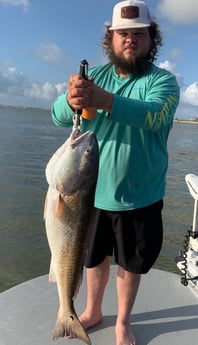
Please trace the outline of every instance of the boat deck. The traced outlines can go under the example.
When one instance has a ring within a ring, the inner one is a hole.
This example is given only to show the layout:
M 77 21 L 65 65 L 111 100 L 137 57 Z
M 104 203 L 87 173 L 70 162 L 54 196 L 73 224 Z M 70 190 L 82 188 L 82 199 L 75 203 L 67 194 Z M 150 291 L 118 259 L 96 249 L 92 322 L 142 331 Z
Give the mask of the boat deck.
M 180 282 L 180 276 L 175 274 L 155 269 L 152 269 L 147 275 L 143 276 L 133 311 L 131 322 L 138 345 L 193 345 L 197 343 L 198 339 L 198 298 L 189 287 L 184 287 Z M 46 345 L 55 344 L 51 339 L 56 319 L 58 308 L 58 297 L 56 288 L 56 284 L 49 284 L 47 274 L 14 287 L 0 294 L 0 345 Z M 115 345 L 114 328 L 117 307 L 116 304 L 116 292 L 115 288 L 116 266 L 112 265 L 110 278 L 105 293 L 103 307 L 104 318 L 102 323 L 89 331 L 89 335 L 93 345 L 101 345 L 106 344 L 111 345 Z M 85 273 L 84 279 L 77 298 L 75 302 L 75 308 L 78 314 L 82 312 L 85 306 L 86 294 Z M 62 338 L 57 340 L 57 344 L 67 344 L 76 345 L 84 342 L 80 340 L 76 339 L 69 340 Z

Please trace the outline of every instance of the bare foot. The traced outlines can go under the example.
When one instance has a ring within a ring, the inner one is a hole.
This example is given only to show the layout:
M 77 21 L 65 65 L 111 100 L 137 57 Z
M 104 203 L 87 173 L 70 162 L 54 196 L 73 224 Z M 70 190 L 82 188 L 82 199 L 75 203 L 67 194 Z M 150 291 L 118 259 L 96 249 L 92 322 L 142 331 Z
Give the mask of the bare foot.
M 136 340 L 132 331 L 130 325 L 127 326 L 123 324 L 116 324 L 115 330 L 116 338 L 116 345 L 137 345 Z
M 100 324 L 102 320 L 102 316 L 101 314 L 99 315 L 93 314 L 95 315 L 90 315 L 85 311 L 86 312 L 82 313 L 80 317 L 79 318 L 79 319 L 85 330 L 86 330 L 99 324 L 99 322 Z

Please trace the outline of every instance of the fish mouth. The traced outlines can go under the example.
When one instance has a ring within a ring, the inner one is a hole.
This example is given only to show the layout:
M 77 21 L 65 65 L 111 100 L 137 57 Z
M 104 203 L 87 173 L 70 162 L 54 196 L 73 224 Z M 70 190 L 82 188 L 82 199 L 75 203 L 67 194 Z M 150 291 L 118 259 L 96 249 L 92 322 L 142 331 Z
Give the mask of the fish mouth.
M 77 145 L 79 143 L 86 137 L 90 139 L 90 143 L 92 141 L 91 139 L 93 135 L 95 135 L 94 133 L 90 131 L 85 131 L 87 132 L 83 133 L 78 129 L 75 129 L 72 133 L 70 138 L 71 140 L 71 145 L 74 146 L 72 145 Z

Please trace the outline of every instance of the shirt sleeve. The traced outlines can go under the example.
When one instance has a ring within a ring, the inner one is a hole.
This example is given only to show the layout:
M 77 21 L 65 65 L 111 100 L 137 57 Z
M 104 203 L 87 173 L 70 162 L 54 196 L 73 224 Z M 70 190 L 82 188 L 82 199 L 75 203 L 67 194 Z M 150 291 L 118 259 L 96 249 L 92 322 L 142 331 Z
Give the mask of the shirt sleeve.
M 52 120 L 57 126 L 70 127 L 73 125 L 72 117 L 73 119 L 74 112 L 71 108 L 66 100 L 66 94 L 64 93 L 65 94 L 61 94 L 53 104 L 51 108 Z
M 173 122 L 175 112 L 179 102 L 179 88 L 178 84 L 174 75 L 168 72 L 167 73 L 163 73 L 161 77 L 155 78 L 147 86 L 148 90 L 145 90 L 145 99 L 141 100 L 134 99 L 129 97 L 125 97 L 118 95 L 114 94 L 114 99 L 112 111 L 109 115 L 109 120 L 138 128 L 141 128 L 145 130 L 158 131 L 162 128 L 169 125 Z

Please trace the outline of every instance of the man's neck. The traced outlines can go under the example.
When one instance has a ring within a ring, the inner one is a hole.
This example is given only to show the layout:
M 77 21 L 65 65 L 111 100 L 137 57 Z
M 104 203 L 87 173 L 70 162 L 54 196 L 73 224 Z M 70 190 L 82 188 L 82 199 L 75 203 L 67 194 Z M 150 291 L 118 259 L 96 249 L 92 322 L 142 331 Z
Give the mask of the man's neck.
M 115 68 L 117 75 L 118 73 L 119 77 L 124 78 L 126 78 L 130 75 L 127 73 L 122 72 L 120 68 L 118 67 Z

